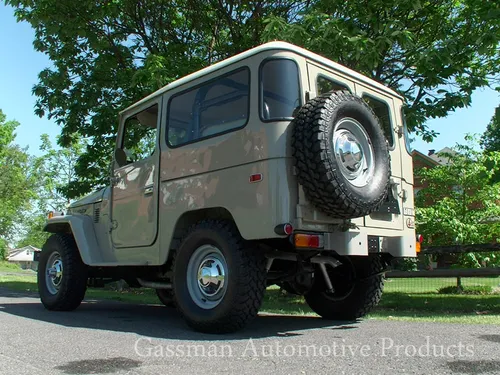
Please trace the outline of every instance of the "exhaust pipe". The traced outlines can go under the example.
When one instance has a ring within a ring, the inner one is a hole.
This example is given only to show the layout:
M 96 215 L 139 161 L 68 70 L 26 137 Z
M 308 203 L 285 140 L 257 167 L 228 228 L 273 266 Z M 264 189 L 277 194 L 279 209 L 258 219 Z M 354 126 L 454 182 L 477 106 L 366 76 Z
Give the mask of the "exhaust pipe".
M 166 290 L 172 289 L 172 284 L 170 283 L 160 282 L 156 282 L 144 280 L 140 278 L 137 278 L 138 283 L 143 287 L 155 289 L 168 289 Z

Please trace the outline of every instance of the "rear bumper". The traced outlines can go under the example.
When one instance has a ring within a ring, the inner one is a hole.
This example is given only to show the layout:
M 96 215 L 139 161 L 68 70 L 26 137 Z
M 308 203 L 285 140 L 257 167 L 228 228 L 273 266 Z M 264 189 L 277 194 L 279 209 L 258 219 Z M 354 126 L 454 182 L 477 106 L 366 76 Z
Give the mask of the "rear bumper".
M 353 255 L 366 255 L 374 253 L 388 253 L 395 257 L 416 257 L 416 239 L 414 231 L 410 230 L 400 231 L 388 230 L 362 227 L 357 229 L 352 229 L 346 232 L 342 232 L 324 233 L 324 250 L 336 251 L 340 255 L 344 255 L 348 256 Z

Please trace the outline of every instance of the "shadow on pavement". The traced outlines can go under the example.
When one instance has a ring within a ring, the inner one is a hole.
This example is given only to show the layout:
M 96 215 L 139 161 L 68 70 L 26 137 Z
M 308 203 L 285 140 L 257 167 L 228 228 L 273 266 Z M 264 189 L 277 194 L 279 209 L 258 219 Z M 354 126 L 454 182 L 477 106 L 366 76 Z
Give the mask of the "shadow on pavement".
M 481 374 L 496 374 L 500 373 L 500 361 L 496 360 L 477 360 L 473 361 L 463 360 L 458 360 L 454 361 L 448 362 L 448 367 L 455 373 L 468 374 L 472 375 Z
M 72 312 L 47 311 L 40 302 L 37 295 L 0 289 L 0 297 L 13 298 L 25 298 L 36 297 L 31 301 L 0 303 L 0 313 L 5 313 L 21 317 L 55 324 L 67 327 L 83 328 L 110 331 L 134 333 L 143 336 L 155 338 L 181 340 L 209 341 L 220 340 L 235 340 L 252 338 L 275 337 L 291 337 L 305 334 L 304 330 L 317 329 L 323 329 L 331 334 L 335 331 L 356 328 L 356 322 L 329 321 L 314 317 L 275 315 L 262 314 L 258 317 L 244 329 L 234 334 L 214 335 L 195 332 L 186 326 L 180 314 L 174 309 L 158 305 L 142 305 L 111 301 L 104 301 L 86 300 L 79 308 Z

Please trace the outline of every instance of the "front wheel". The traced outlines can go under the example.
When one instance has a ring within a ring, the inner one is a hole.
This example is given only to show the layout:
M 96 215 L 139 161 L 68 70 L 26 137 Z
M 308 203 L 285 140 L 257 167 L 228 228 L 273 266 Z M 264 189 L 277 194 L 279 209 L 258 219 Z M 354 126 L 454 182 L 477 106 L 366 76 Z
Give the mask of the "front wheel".
M 266 286 L 265 255 L 258 249 L 253 248 L 249 243 L 242 238 L 234 224 L 229 222 L 217 220 L 206 220 L 192 226 L 184 238 L 175 256 L 173 286 L 176 304 L 189 326 L 201 332 L 214 333 L 225 333 L 237 331 L 245 326 L 256 316 L 261 305 Z
M 70 311 L 76 309 L 81 303 L 85 295 L 87 284 L 87 267 L 82 261 L 76 244 L 72 235 L 56 233 L 51 236 L 44 245 L 40 256 L 37 276 L 38 288 L 42 304 L 49 310 Z
M 342 265 L 334 269 L 330 269 L 328 273 L 333 286 L 333 291 L 328 291 L 323 274 L 316 272 L 313 287 L 305 296 L 306 301 L 313 311 L 325 319 L 340 320 L 353 320 L 361 317 L 365 315 L 374 307 L 378 304 L 382 295 L 384 283 L 384 277 L 382 273 L 384 266 L 380 257 L 375 255 L 368 256 L 355 256 L 345 257 Z

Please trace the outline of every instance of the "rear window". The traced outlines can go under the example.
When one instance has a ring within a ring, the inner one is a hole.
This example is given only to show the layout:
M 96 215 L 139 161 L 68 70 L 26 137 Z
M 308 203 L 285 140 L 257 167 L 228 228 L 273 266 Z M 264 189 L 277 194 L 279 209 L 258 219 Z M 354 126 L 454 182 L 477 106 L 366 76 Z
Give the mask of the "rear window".
M 390 109 L 387 103 L 381 100 L 376 99 L 372 96 L 364 95 L 363 98 L 372 109 L 379 120 L 387 140 L 388 140 L 390 147 L 393 147 L 394 143 L 393 129 L 391 121 Z
M 261 86 L 260 118 L 264 120 L 269 120 L 292 119 L 295 109 L 301 106 L 299 76 L 298 67 L 295 61 L 287 59 L 271 59 L 263 62 L 261 66 L 261 74 L 260 78 Z
M 342 90 L 346 90 L 350 91 L 349 87 L 348 86 L 334 80 L 321 75 L 317 75 L 316 86 L 316 90 L 318 95 L 334 91 Z

